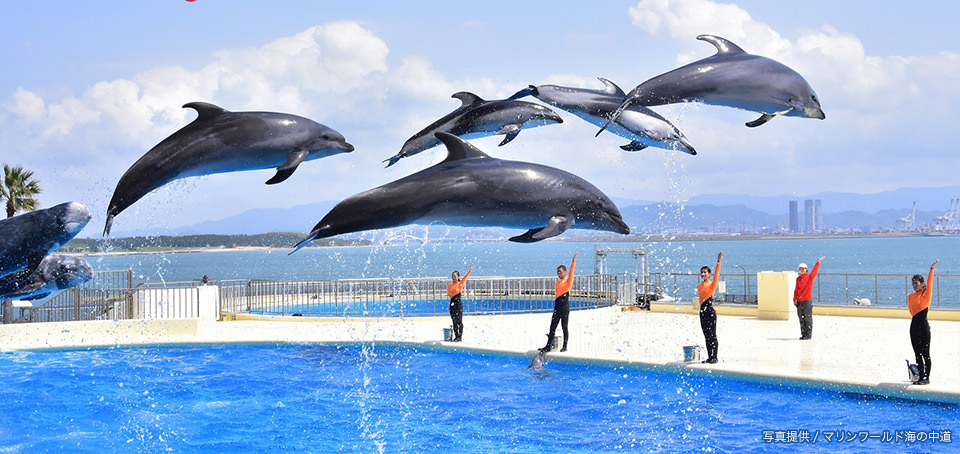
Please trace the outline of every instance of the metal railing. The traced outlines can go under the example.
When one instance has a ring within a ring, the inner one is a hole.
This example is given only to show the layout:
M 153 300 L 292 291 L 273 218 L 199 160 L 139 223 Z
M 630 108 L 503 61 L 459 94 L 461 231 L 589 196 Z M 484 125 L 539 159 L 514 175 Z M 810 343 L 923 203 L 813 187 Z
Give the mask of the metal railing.
M 877 305 L 889 307 L 905 307 L 908 294 L 913 292 L 912 283 L 912 275 L 892 274 L 848 274 L 818 273 L 815 283 L 815 302 L 823 304 L 851 304 L 855 305 L 866 304 Z M 943 303 L 944 295 L 960 295 L 960 275 L 935 275 L 933 281 L 926 284 L 933 289 L 931 307 L 941 309 L 947 307 Z M 869 298 L 869 302 L 864 301 Z
M 418 278 L 414 279 L 365 279 L 322 281 L 291 281 L 259 280 L 222 282 L 220 295 L 221 313 L 246 313 L 266 315 L 337 316 L 373 317 L 396 316 L 431 316 L 448 314 L 447 281 L 439 278 Z M 496 314 L 542 312 L 552 310 L 556 278 L 544 277 L 529 278 L 477 277 L 469 280 L 463 293 L 463 314 Z M 616 286 L 612 275 L 575 276 L 570 298 L 570 310 L 601 307 L 615 304 Z
M 39 305 L 32 308 L 23 309 L 14 319 L 14 323 L 139 319 L 177 319 L 196 318 L 199 313 L 199 293 L 196 287 L 182 283 L 152 284 L 140 284 L 132 287 L 132 270 L 97 272 L 93 279 L 79 286 L 65 290 Z

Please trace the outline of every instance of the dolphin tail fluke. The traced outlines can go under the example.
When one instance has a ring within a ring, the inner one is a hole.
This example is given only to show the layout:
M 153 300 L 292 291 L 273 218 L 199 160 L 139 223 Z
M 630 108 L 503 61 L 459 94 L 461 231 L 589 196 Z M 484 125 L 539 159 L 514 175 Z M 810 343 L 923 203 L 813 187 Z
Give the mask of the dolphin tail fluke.
M 522 98 L 528 96 L 533 96 L 537 94 L 537 89 L 533 84 L 527 87 L 529 88 L 522 89 L 515 93 L 515 94 L 508 98 L 508 100 L 514 100 Z
M 745 123 L 746 126 L 752 128 L 757 127 L 764 124 L 769 121 L 776 116 L 772 114 L 768 114 L 764 113 L 758 119 Z
M 596 134 L 595 137 L 598 136 L 605 130 L 614 122 L 617 120 L 622 113 L 632 102 L 632 98 L 629 97 L 623 101 L 623 102 L 617 109 L 610 117 L 607 121 Z
M 387 163 L 386 167 L 389 167 L 393 165 L 401 159 L 403 157 L 399 154 L 397 154 L 386 160 L 382 161 L 383 162 L 387 162 Z
M 103 233 L 103 236 L 109 236 L 113 221 L 114 217 L 113 215 L 108 214 L 107 217 Z
M 315 230 L 304 239 L 299 242 L 295 245 L 295 249 L 287 255 L 291 255 L 304 247 L 309 243 L 315 239 L 316 239 L 319 234 L 319 230 Z

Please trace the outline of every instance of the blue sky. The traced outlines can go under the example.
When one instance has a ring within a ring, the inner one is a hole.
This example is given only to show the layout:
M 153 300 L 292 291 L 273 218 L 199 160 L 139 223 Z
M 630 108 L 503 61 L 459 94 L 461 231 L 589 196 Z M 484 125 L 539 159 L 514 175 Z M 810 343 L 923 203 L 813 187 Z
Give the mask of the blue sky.
M 251 208 L 289 207 L 344 197 L 399 178 L 440 161 L 445 153 L 438 147 L 385 169 L 380 162 L 395 153 L 408 137 L 460 104 L 449 95 L 466 89 L 488 99 L 503 98 L 531 83 L 599 87 L 596 76 L 610 78 L 626 91 L 650 77 L 714 53 L 713 47 L 694 38 L 703 32 L 726 37 L 752 53 L 776 59 L 802 73 L 820 97 L 827 120 L 777 118 L 757 129 L 745 128 L 755 113 L 704 105 L 663 106 L 655 109 L 675 123 L 700 152 L 696 157 L 657 149 L 628 154 L 617 147 L 626 141 L 608 133 L 594 139 L 595 127 L 561 111 L 565 123 L 528 130 L 504 148 L 496 137 L 473 142 L 495 157 L 544 163 L 576 173 L 615 198 L 681 201 L 698 194 L 805 195 L 828 191 L 872 193 L 903 187 L 957 186 L 960 157 L 952 135 L 960 114 L 960 46 L 953 35 L 960 2 L 828 1 L 787 2 L 643 1 L 328 2 L 302 1 L 155 0 L 146 2 L 19 2 L 7 4 L 0 22 L 4 45 L 0 50 L 0 161 L 32 169 L 46 191 L 39 198 L 45 207 L 73 199 L 88 204 L 95 216 L 88 230 L 100 230 L 110 197 L 121 174 L 149 148 L 193 119 L 193 113 L 180 107 L 190 101 L 210 101 L 230 110 L 282 111 L 306 116 L 342 132 L 357 151 L 306 163 L 285 183 L 267 187 L 270 170 L 217 175 L 175 182 L 146 197 L 117 217 L 114 231 L 177 227 L 236 214 Z

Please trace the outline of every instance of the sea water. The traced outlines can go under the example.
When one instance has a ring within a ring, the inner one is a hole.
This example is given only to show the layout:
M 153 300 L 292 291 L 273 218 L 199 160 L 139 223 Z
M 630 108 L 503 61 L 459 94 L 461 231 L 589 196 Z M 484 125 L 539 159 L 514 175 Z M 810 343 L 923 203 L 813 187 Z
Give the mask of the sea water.
M 474 354 L 392 344 L 272 345 L 231 344 L 204 346 L 159 346 L 3 353 L 0 362 L 0 452 L 436 452 L 664 452 L 700 451 L 723 452 L 863 452 L 892 451 L 955 452 L 960 422 L 956 405 L 858 395 L 768 382 L 750 382 L 669 371 L 554 363 L 539 371 L 526 369 L 530 358 L 493 354 Z
M 503 242 L 423 243 L 411 241 L 387 246 L 305 248 L 289 256 L 288 250 L 260 250 L 177 253 L 90 256 L 86 259 L 98 270 L 131 269 L 136 283 L 193 281 L 206 275 L 215 280 L 248 279 L 311 280 L 434 277 L 448 280 L 451 271 L 458 270 L 462 273 L 475 266 L 474 276 L 502 276 L 513 277 L 554 276 L 557 265 L 569 265 L 574 253 L 578 253 L 577 274 L 594 273 L 594 243 L 551 241 L 529 244 Z M 714 267 L 718 251 L 724 253 L 722 271 L 730 292 L 746 293 L 747 285 L 755 295 L 757 271 L 795 271 L 799 263 L 806 262 L 811 268 L 819 257 L 827 256 L 819 270 L 821 274 L 861 274 L 870 276 L 850 280 L 845 277 L 821 277 L 814 296 L 824 302 L 845 303 L 856 297 L 874 298 L 875 282 L 871 275 L 926 275 L 932 262 L 938 258 L 937 275 L 960 275 L 960 237 L 849 238 L 839 239 L 777 239 L 647 242 L 649 272 L 697 275 L 701 266 Z M 904 306 L 909 283 L 903 278 L 887 277 L 878 284 L 889 288 L 876 304 Z M 960 278 L 941 280 L 934 306 L 960 307 Z M 642 272 L 640 261 L 629 254 L 610 254 L 605 264 L 609 274 Z M 669 296 L 685 300 L 695 295 L 696 277 L 662 288 Z M 629 248 L 638 243 L 605 243 L 600 247 Z

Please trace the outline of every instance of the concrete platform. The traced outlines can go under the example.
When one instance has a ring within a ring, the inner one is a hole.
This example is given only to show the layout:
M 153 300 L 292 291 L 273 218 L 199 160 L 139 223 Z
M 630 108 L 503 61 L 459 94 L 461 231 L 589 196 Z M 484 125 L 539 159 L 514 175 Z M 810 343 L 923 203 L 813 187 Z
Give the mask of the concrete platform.
M 800 341 L 797 320 L 761 320 L 754 316 L 721 315 L 718 320 L 719 364 L 683 363 L 682 346 L 704 344 L 697 315 L 640 311 L 624 311 L 616 307 L 571 312 L 569 352 L 548 354 L 548 362 L 602 362 L 724 376 L 953 403 L 960 403 L 960 322 L 931 320 L 933 369 L 930 385 L 916 386 L 909 384 L 905 360 L 915 361 L 909 339 L 909 319 L 815 316 L 812 340 Z M 333 342 L 356 341 L 399 342 L 434 345 L 443 348 L 495 351 L 530 356 L 545 343 L 550 313 L 465 317 L 463 343 L 442 342 L 442 329 L 451 326 L 449 317 L 374 318 L 370 319 L 268 318 L 251 317 L 229 321 L 181 320 L 144 320 L 17 324 L 0 326 L 0 351 L 168 343 L 281 342 Z

